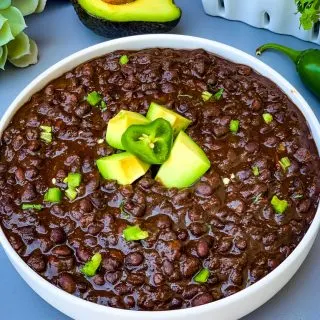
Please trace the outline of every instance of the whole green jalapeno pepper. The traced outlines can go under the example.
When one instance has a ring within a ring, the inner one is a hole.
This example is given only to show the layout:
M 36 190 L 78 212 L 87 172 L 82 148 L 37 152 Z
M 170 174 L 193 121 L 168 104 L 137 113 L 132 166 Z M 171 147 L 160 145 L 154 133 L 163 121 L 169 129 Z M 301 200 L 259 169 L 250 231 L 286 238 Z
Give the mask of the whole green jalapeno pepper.
M 143 125 L 133 125 L 128 128 L 122 136 L 121 141 L 126 151 L 127 151 L 135 155 L 143 161 L 150 164 L 161 164 L 165 162 L 169 156 L 172 147 L 173 139 L 173 130 L 169 122 L 161 118 L 158 118 L 150 123 Z
M 261 55 L 265 50 L 272 49 L 279 51 L 287 55 L 295 64 L 299 75 L 302 80 L 307 87 L 316 95 L 320 98 L 320 50 L 316 49 L 308 49 L 303 51 L 299 51 L 292 49 L 288 47 L 273 43 L 269 43 L 263 45 L 256 50 L 256 55 Z

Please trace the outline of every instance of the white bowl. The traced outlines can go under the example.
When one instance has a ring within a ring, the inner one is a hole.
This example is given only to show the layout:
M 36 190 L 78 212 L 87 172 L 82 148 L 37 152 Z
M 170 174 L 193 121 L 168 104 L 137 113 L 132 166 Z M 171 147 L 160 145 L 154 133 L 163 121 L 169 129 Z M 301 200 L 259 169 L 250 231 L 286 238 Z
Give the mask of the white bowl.
M 30 268 L 19 256 L 10 245 L 2 230 L 0 230 L 0 242 L 13 265 L 29 286 L 51 305 L 67 315 L 75 319 L 114 320 L 177 320 L 181 319 L 188 320 L 195 319 L 208 320 L 212 319 L 227 320 L 238 319 L 259 307 L 279 291 L 292 277 L 306 257 L 316 237 L 320 223 L 320 211 L 319 206 L 315 218 L 305 236 L 290 256 L 273 271 L 261 280 L 247 288 L 227 298 L 201 306 L 187 309 L 168 311 L 134 311 L 111 308 L 95 304 L 76 297 L 56 287 L 45 280 Z M 275 71 L 257 59 L 243 52 L 229 46 L 216 42 L 199 38 L 177 35 L 144 35 L 124 38 L 106 42 L 90 47 L 72 55 L 56 64 L 40 75 L 25 88 L 14 101 L 4 115 L 0 122 L 0 135 L 6 128 L 15 112 L 35 93 L 42 89 L 45 85 L 81 63 L 119 49 L 139 49 L 157 47 L 163 47 L 181 49 L 190 49 L 201 48 L 235 62 L 248 65 L 277 84 L 291 99 L 298 107 L 304 115 L 308 123 L 318 149 L 320 149 L 320 125 L 315 115 L 307 103 L 291 84 Z

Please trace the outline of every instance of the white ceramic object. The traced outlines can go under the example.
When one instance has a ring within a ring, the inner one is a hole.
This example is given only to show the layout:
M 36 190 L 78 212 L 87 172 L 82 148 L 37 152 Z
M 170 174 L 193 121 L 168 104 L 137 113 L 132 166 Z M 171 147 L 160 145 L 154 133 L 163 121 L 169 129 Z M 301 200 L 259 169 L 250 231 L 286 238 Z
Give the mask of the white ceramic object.
M 300 14 L 296 14 L 297 10 L 297 7 L 294 0 L 202 0 L 205 12 L 210 15 L 222 17 L 231 20 L 236 20 L 244 22 L 255 27 L 268 29 L 274 32 L 282 34 L 292 35 L 298 38 L 320 44 L 320 35 L 318 26 L 312 29 L 307 31 L 300 27 Z
M 18 272 L 34 291 L 50 304 L 74 319 L 115 320 L 192 320 L 196 319 L 207 320 L 217 319 L 222 320 L 229 320 L 238 319 L 259 307 L 280 290 L 290 279 L 298 269 L 308 253 L 317 235 L 320 223 L 320 209 L 318 208 L 315 218 L 305 236 L 297 247 L 283 263 L 268 275 L 253 285 L 231 296 L 215 302 L 194 308 L 161 312 L 133 311 L 112 308 L 99 305 L 78 298 L 54 286 L 45 280 L 30 268 L 26 264 L 13 249 L 6 238 L 2 230 L 0 230 L 0 241 L 8 257 Z M 156 47 L 164 47 L 182 49 L 190 49 L 201 48 L 238 63 L 249 65 L 258 72 L 275 82 L 291 99 L 299 108 L 306 118 L 319 151 L 320 148 L 320 125 L 315 115 L 307 103 L 291 84 L 286 81 L 281 75 L 257 59 L 239 50 L 223 44 L 204 39 L 178 35 L 144 35 L 124 38 L 106 42 L 90 47 L 74 54 L 54 65 L 31 82 L 19 95 L 10 106 L 0 121 L 0 135 L 6 128 L 15 112 L 35 93 L 39 91 L 52 80 L 80 64 L 113 51 L 121 49 L 128 49 L 132 50 Z

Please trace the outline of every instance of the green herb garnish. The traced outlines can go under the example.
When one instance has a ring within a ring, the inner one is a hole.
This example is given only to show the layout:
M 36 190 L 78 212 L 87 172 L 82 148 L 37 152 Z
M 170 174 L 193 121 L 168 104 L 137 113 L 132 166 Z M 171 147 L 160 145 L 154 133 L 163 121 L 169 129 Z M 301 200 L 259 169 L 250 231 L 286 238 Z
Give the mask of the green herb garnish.
M 260 173 L 259 168 L 260 167 L 254 166 L 252 168 L 252 172 L 254 176 L 259 176 Z
M 26 204 L 22 204 L 22 210 L 37 210 L 39 211 L 43 209 L 43 206 L 40 204 L 32 204 L 24 203 Z
M 55 187 L 53 188 L 49 188 L 47 192 L 45 193 L 44 197 L 44 201 L 52 203 L 57 203 L 61 202 L 62 197 L 62 193 L 60 189 Z
M 142 240 L 148 238 L 149 235 L 147 231 L 144 231 L 137 225 L 133 226 L 127 226 L 123 231 L 123 235 L 126 241 L 135 241 Z
M 288 157 L 284 157 L 280 159 L 279 163 L 281 166 L 284 172 L 288 169 L 291 165 L 290 159 Z
M 63 182 L 68 184 L 68 187 L 66 191 L 65 192 L 66 196 L 71 200 L 73 200 L 77 197 L 77 193 L 76 188 L 80 185 L 82 177 L 80 173 L 69 173 L 67 177 L 63 180 Z
M 40 134 L 40 139 L 46 143 L 51 143 L 52 141 L 52 127 L 50 126 L 45 125 L 41 125 L 40 128 L 43 131 Z
M 210 275 L 210 271 L 208 269 L 204 268 L 202 269 L 195 275 L 194 280 L 195 282 L 200 283 L 205 283 L 207 282 Z
M 100 104 L 100 107 L 101 111 L 105 111 L 107 109 L 107 105 L 105 101 L 103 99 Z
M 207 91 L 203 91 L 201 96 L 204 102 L 208 101 L 209 100 L 210 100 L 213 95 L 213 94 Z
M 236 133 L 238 132 L 240 124 L 240 121 L 238 120 L 231 120 L 230 123 L 229 127 L 231 132 Z
M 74 173 L 70 172 L 67 177 L 62 181 L 65 183 L 67 183 L 69 188 L 75 188 L 79 187 L 82 178 L 80 173 Z
M 92 106 L 94 106 L 98 105 L 101 100 L 102 100 L 102 96 L 96 91 L 92 91 L 94 92 L 89 93 L 86 98 L 87 102 Z
M 120 65 L 126 65 L 129 61 L 129 59 L 127 55 L 122 55 L 119 60 Z
M 91 277 L 95 275 L 97 271 L 100 266 L 102 261 L 102 257 L 100 253 L 95 253 L 90 260 L 86 262 L 84 266 L 81 268 L 81 272 L 86 275 L 86 276 Z
M 213 95 L 213 99 L 216 100 L 220 100 L 222 97 L 224 91 L 223 87 L 222 89 L 220 89 Z
M 313 25 L 319 21 L 320 9 L 320 1 L 318 0 L 295 0 L 296 6 L 297 4 L 298 11 L 301 15 L 300 20 L 300 25 L 304 28 L 302 29 L 308 30 L 312 29 Z
M 277 214 L 283 214 L 286 210 L 288 207 L 288 202 L 285 200 L 281 200 L 275 195 L 274 195 L 271 201 L 271 205 L 272 205 L 274 210 L 275 210 Z
M 294 199 L 300 199 L 304 197 L 302 194 L 296 194 L 291 197 Z
M 273 120 L 273 116 L 269 113 L 265 113 L 262 115 L 265 122 L 265 123 L 270 124 Z

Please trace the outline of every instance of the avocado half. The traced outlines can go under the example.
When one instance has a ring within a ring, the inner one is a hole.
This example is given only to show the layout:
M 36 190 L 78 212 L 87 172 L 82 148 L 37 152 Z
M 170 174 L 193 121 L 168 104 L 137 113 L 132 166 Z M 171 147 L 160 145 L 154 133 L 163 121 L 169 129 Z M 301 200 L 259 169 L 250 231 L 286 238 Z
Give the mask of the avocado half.
M 177 25 L 181 17 L 181 9 L 175 5 L 174 0 L 71 0 L 76 12 L 83 24 L 99 35 L 111 38 L 150 33 L 161 33 L 168 32 Z

